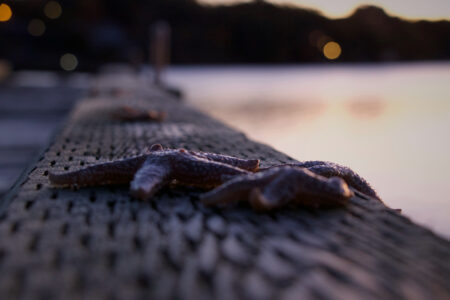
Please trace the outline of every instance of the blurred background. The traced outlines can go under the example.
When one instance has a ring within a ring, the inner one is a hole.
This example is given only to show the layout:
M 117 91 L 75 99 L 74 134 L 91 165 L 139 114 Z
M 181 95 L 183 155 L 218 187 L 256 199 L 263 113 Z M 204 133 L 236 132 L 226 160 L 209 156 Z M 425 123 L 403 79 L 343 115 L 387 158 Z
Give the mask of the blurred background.
M 393 208 L 399 208 L 414 220 L 450 237 L 450 193 L 447 186 L 450 181 L 450 0 L 372 1 L 348 0 L 335 1 L 319 0 L 257 0 L 253 1 L 185 0 L 62 0 L 56 1 L 28 0 L 0 1 L 0 194 L 5 193 L 35 152 L 44 145 L 66 117 L 72 106 L 91 86 L 96 74 L 106 64 L 121 64 L 140 74 L 149 74 L 150 27 L 158 22 L 170 28 L 170 66 L 163 75 L 164 82 L 181 89 L 186 101 L 243 131 L 251 138 L 267 143 L 299 160 L 329 160 L 349 166 L 371 182 L 386 203 Z

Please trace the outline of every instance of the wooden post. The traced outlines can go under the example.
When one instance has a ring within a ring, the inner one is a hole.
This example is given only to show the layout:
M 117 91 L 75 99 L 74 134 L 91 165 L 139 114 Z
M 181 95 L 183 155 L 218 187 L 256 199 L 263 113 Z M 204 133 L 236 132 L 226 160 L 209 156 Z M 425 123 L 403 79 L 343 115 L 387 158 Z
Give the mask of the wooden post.
M 162 74 L 165 68 L 170 62 L 170 38 L 171 34 L 170 25 L 165 21 L 158 21 L 152 25 L 150 31 L 150 62 L 153 66 L 154 70 L 154 82 L 157 86 L 162 84 Z

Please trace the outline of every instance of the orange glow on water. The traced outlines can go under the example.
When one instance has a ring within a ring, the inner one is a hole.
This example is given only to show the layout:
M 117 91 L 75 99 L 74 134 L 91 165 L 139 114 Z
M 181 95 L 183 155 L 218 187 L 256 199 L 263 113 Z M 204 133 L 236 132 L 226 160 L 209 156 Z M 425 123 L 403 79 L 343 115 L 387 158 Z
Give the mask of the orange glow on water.
M 0 4 L 0 22 L 5 22 L 11 19 L 12 15 L 12 11 L 10 7 L 6 4 Z
M 326 58 L 332 60 L 336 59 L 341 55 L 342 51 L 342 50 L 339 44 L 335 42 L 327 42 L 323 48 L 323 53 Z

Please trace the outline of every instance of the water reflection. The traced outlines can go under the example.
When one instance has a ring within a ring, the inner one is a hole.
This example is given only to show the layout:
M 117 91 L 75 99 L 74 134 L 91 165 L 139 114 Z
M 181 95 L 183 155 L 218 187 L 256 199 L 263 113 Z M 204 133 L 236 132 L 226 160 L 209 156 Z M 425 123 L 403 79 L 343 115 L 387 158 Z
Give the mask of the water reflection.
M 381 98 L 377 97 L 366 96 L 364 97 L 359 97 L 348 101 L 347 106 L 348 111 L 355 117 L 364 118 L 375 118 L 380 116 L 384 112 L 386 104 Z
M 263 136 L 274 130 L 277 131 L 282 128 L 296 125 L 301 119 L 310 118 L 318 114 L 326 107 L 321 103 L 309 103 L 305 102 L 293 103 L 276 103 L 251 101 L 247 103 L 227 105 L 209 103 L 202 106 L 202 109 L 231 125 L 239 127 L 245 126 L 246 130 L 256 134 L 260 131 Z
M 328 160 L 350 166 L 373 184 L 386 203 L 393 208 L 403 208 L 403 213 L 445 235 L 450 237 L 450 193 L 447 186 L 450 181 L 450 140 L 447 135 L 450 130 L 450 63 L 434 64 L 400 65 L 376 67 L 367 66 L 349 67 L 336 67 L 210 68 L 176 68 L 169 71 L 169 80 L 174 84 L 181 86 L 192 103 L 227 123 L 244 131 L 252 138 L 267 143 L 300 160 Z

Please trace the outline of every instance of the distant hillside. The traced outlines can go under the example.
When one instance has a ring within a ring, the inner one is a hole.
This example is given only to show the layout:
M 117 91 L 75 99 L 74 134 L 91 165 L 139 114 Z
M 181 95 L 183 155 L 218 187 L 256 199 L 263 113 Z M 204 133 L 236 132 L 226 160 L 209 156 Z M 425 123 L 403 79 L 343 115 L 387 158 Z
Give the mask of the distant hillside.
M 80 68 L 89 70 L 106 61 L 125 61 L 133 57 L 146 59 L 148 44 L 148 27 L 157 20 L 166 20 L 172 25 L 172 62 L 177 64 L 248 63 L 295 63 L 327 61 L 322 52 L 323 45 L 329 41 L 336 41 L 342 47 L 342 54 L 336 61 L 359 62 L 429 60 L 450 60 L 450 22 L 410 21 L 387 15 L 382 9 L 371 6 L 361 7 L 347 19 L 328 19 L 315 11 L 292 7 L 275 5 L 260 1 L 228 6 L 204 6 L 190 0 L 121 1 L 117 0 L 73 1 L 62 1 L 63 13 L 60 19 L 52 20 L 44 19 L 40 1 L 30 1 L 10 2 L 15 14 L 13 19 L 6 23 L 0 23 L 0 35 L 2 43 L 0 58 L 6 58 L 12 61 L 16 67 L 58 68 L 60 55 L 67 52 L 74 53 L 80 59 Z M 27 31 L 27 26 L 32 18 L 39 18 L 45 21 L 47 27 L 43 36 L 33 38 Z

